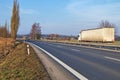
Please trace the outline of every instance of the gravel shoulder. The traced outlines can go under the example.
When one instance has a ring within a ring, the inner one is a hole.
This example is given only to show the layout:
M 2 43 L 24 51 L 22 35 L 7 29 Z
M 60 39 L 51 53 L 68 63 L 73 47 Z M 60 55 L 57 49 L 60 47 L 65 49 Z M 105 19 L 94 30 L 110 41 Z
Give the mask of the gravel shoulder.
M 33 45 L 31 43 L 31 45 L 36 52 L 38 56 L 42 62 L 49 74 L 52 80 L 77 80 L 75 77 L 64 68 L 62 66 L 52 59 L 46 54 L 39 49 Z

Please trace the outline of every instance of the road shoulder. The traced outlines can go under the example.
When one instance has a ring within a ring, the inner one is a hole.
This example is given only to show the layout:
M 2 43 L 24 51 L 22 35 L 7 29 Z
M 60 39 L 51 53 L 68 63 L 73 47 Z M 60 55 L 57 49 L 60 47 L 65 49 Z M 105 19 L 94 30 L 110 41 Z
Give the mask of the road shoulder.
M 35 51 L 42 62 L 49 74 L 52 80 L 77 80 L 75 77 L 64 68 L 52 59 L 46 54 L 36 47 L 32 45 L 31 45 Z

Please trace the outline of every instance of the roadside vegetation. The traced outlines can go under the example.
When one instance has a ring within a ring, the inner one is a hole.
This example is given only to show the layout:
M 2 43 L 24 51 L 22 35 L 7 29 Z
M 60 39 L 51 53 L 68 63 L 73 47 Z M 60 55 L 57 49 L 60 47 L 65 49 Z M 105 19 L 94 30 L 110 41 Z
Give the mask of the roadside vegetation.
M 50 78 L 47 72 L 40 61 L 39 60 L 33 49 L 30 46 L 30 55 L 27 54 L 27 48 L 25 43 L 23 43 L 18 45 L 17 45 L 15 49 L 14 47 L 14 50 L 5 57 L 4 56 L 4 60 L 3 58 L 1 63 L 0 61 L 0 80 L 50 80 Z M 1 58 L 0 60 L 1 62 Z
M 1 38 L 0 36 L 0 63 L 4 60 L 7 55 L 14 49 L 13 44 L 14 40 L 10 38 Z
M 120 45 L 120 41 L 116 41 L 112 43 L 107 42 L 109 43 L 97 42 L 84 42 L 80 41 L 80 43 L 77 39 L 71 40 L 53 40 L 47 39 L 45 40 L 45 39 L 42 41 L 47 41 L 54 42 L 66 43 L 79 44 L 90 44 L 103 45 L 114 45 L 119 46 Z
M 120 41 L 116 41 L 112 44 L 119 45 L 120 45 Z
M 19 27 L 20 23 L 19 6 L 19 2 L 16 0 L 14 0 L 13 5 L 11 19 L 10 24 L 9 23 L 8 25 L 10 25 L 10 29 L 10 31 L 8 26 L 7 26 L 7 22 L 4 24 L 6 25 L 0 26 L 0 80 L 50 80 L 50 78 L 47 72 L 37 56 L 32 48 L 30 46 L 30 55 L 27 54 L 27 50 L 26 45 L 25 43 L 21 43 L 17 44 L 19 43 L 16 44 L 16 40 L 17 34 Z M 39 34 L 34 34 L 37 35 Z M 38 25 L 37 23 L 36 25 Z M 38 35 L 37 37 L 39 37 Z

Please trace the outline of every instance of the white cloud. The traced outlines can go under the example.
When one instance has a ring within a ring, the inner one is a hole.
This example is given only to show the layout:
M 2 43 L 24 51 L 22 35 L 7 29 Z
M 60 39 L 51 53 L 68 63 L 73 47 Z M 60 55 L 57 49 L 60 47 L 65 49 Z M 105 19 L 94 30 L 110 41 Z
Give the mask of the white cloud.
M 111 3 L 107 4 L 109 3 L 105 4 L 93 4 L 92 2 L 92 5 L 88 3 L 90 3 L 90 0 L 81 0 L 73 3 L 68 4 L 66 8 L 67 8 L 67 9 L 70 13 L 75 15 L 79 17 L 81 17 L 85 19 L 92 20 L 98 20 L 96 21 L 100 20 L 98 21 L 103 20 L 113 20 L 111 19 L 115 20 L 118 20 L 118 17 L 120 17 L 120 9 L 119 11 L 120 7 L 120 3 Z

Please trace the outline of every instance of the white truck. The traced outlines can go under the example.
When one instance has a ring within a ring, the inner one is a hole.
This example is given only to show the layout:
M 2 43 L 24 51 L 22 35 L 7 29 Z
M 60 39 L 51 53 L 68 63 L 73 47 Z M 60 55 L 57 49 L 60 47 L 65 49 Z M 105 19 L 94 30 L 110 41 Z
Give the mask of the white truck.
M 114 37 L 115 33 L 115 29 L 113 28 L 98 28 L 94 29 L 82 30 L 79 35 L 78 40 L 80 41 L 93 42 L 114 42 L 115 41 Z

